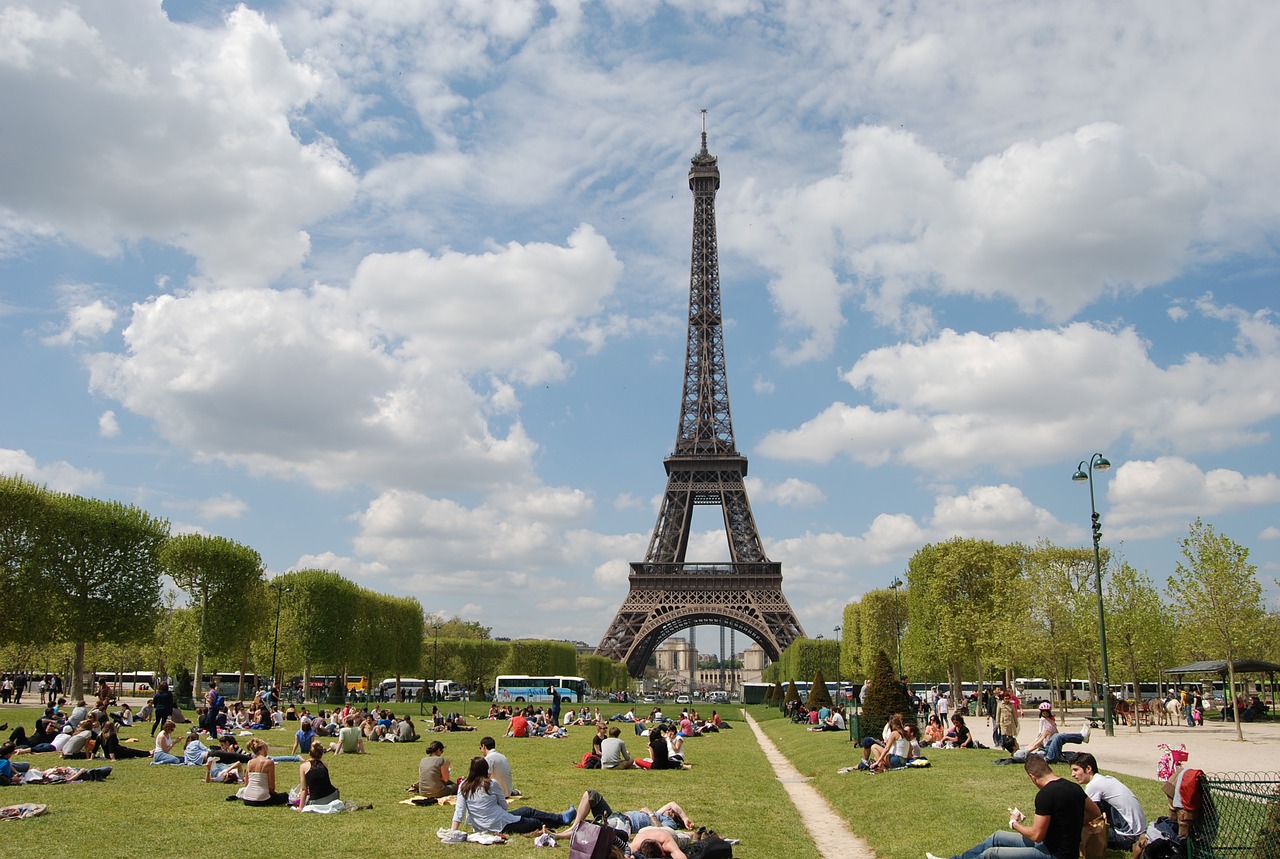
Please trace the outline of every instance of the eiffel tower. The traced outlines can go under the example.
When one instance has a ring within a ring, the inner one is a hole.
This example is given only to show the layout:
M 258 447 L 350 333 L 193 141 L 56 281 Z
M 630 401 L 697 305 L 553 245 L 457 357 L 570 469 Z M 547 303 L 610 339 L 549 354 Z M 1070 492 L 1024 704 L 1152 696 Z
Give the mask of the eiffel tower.
M 782 591 L 781 564 L 766 557 L 746 492 L 747 459 L 737 452 L 732 428 L 724 349 L 715 208 L 715 197 L 721 181 L 716 158 L 708 152 L 704 113 L 701 151 L 692 158 L 689 179 L 694 205 L 686 363 L 679 425 L 674 452 L 663 460 L 668 477 L 665 495 L 644 561 L 630 564 L 629 592 L 595 652 L 626 664 L 632 676 L 639 677 L 656 647 L 676 632 L 699 625 L 724 625 L 750 636 L 775 662 L 790 643 L 805 634 Z M 685 561 L 695 505 L 719 505 L 722 511 L 732 560 L 727 563 L 696 563 Z

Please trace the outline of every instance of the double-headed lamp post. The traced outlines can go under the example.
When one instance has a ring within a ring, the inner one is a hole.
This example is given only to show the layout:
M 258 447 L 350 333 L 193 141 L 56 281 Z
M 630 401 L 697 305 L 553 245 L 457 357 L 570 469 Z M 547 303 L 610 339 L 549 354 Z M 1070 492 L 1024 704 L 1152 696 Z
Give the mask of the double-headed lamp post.
M 1100 638 L 1100 649 L 1103 685 L 1104 721 L 1106 736 L 1114 736 L 1114 723 L 1110 699 L 1111 695 L 1108 662 L 1104 604 L 1101 578 L 1100 541 L 1101 536 L 1100 519 L 1096 509 L 1093 472 L 1110 469 L 1110 462 L 1100 453 L 1095 453 L 1089 460 L 1080 462 L 1072 480 L 1078 482 L 1088 482 L 1090 494 L 1092 537 L 1095 559 L 1095 580 Z
M 895 620 L 895 637 L 897 661 L 897 673 L 900 681 L 903 675 L 902 669 L 901 650 L 901 629 L 899 603 L 899 590 L 904 584 L 900 577 L 895 577 L 889 586 L 894 590 Z

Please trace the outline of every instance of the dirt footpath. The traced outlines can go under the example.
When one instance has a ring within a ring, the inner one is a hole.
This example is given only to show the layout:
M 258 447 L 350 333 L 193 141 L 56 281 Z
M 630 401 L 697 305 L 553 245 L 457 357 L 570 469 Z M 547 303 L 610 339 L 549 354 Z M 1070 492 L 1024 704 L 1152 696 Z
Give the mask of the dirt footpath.
M 820 855 L 826 859 L 875 859 L 875 855 L 866 843 L 849 829 L 845 821 L 834 810 L 827 801 L 770 741 L 754 719 L 743 711 L 744 716 L 781 783 L 787 791 L 804 825 L 814 840 Z

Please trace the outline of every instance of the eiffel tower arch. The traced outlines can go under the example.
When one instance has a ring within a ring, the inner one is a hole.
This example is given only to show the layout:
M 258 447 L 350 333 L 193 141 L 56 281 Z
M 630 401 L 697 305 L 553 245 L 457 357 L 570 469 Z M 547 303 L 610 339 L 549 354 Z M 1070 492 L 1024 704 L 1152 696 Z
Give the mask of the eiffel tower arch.
M 689 178 L 694 204 L 686 362 L 678 431 L 674 451 L 664 461 L 668 484 L 644 561 L 630 564 L 629 592 L 595 652 L 626 664 L 632 676 L 641 676 L 651 654 L 663 640 L 684 629 L 700 625 L 722 625 L 743 633 L 760 645 L 769 658 L 776 661 L 785 647 L 805 633 L 782 591 L 781 564 L 767 559 L 745 488 L 748 460 L 737 452 L 732 425 L 725 360 L 714 197 L 721 183 L 716 157 L 708 153 L 705 121 L 700 150 L 692 159 Z M 732 560 L 724 563 L 699 563 L 686 560 L 694 506 L 720 506 Z

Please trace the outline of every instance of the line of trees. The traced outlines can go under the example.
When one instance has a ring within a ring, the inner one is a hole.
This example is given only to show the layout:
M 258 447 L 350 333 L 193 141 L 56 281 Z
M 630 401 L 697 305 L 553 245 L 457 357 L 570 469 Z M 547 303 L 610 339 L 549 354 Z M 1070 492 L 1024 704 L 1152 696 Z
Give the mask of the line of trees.
M 1011 683 L 1014 676 L 1040 676 L 1058 682 L 1081 677 L 1101 682 L 1095 563 L 1092 548 L 1059 547 L 1044 540 L 1032 546 L 959 538 L 921 547 L 907 563 L 905 590 L 873 589 L 844 608 L 837 674 L 858 681 L 867 676 L 882 652 L 893 659 L 900 643 L 903 674 L 913 679 L 961 686 L 963 681 Z M 1103 550 L 1103 592 L 1108 642 L 1109 674 L 1113 682 L 1138 682 L 1156 679 L 1164 669 L 1189 660 L 1224 659 L 1231 665 L 1245 657 L 1280 661 L 1280 615 L 1266 613 L 1256 567 L 1248 562 L 1248 551 L 1197 518 L 1180 544 L 1183 556 L 1163 595 L 1149 576 Z M 793 643 L 766 675 L 765 680 L 808 679 L 819 669 L 832 676 L 834 641 L 803 640 Z M 1227 689 L 1237 688 L 1233 670 Z
M 327 569 L 288 571 L 269 580 L 258 552 L 227 538 L 200 534 L 169 535 L 169 523 L 132 506 L 49 491 L 18 476 L 0 476 L 0 592 L 6 596 L 6 610 L 0 613 L 0 666 L 70 672 L 70 694 L 80 696 L 86 667 L 96 671 L 154 670 L 159 676 L 204 675 L 209 669 L 264 675 L 275 665 L 277 679 L 290 676 L 339 675 L 411 677 L 454 678 L 478 693 L 491 688 L 496 673 L 581 674 L 596 688 L 630 688 L 625 666 L 594 656 L 579 657 L 572 645 L 563 642 L 490 640 L 490 630 L 474 622 L 426 616 L 417 599 L 389 596 L 364 588 Z M 166 575 L 178 590 L 164 587 Z

